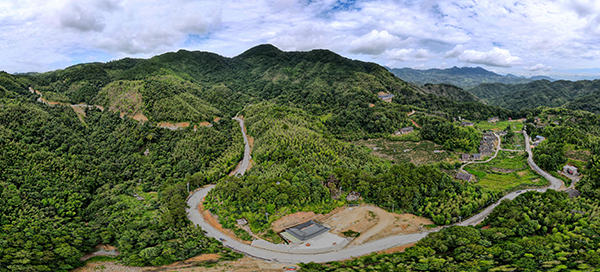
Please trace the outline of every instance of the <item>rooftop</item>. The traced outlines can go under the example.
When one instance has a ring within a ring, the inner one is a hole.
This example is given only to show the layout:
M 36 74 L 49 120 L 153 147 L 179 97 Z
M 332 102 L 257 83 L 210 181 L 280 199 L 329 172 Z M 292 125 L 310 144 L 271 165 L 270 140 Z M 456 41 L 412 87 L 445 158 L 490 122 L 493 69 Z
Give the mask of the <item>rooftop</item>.
M 304 223 L 285 230 L 282 234 L 285 238 L 285 234 L 291 235 L 297 239 L 303 241 L 308 240 L 329 231 L 329 228 L 323 226 L 317 223 L 312 220 Z
M 458 174 L 457 172 L 456 179 L 458 179 L 468 181 L 470 180 L 472 176 L 471 174 L 459 172 Z

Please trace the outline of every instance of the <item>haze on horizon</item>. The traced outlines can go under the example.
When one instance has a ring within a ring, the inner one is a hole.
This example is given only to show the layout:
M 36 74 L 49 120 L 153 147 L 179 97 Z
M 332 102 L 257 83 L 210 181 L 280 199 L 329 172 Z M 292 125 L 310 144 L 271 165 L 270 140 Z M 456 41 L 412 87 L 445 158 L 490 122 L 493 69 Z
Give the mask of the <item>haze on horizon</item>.
M 304 0 L 264 0 L 254 1 L 238 0 L 206 1 L 180 0 L 170 1 L 110 0 L 85 0 L 75 1 L 53 0 L 0 0 L 0 69 L 11 73 L 55 70 L 79 63 L 114 60 L 126 57 L 146 58 L 159 54 L 182 49 L 208 51 L 231 57 L 259 44 L 270 43 L 285 51 L 327 49 L 349 58 L 375 62 L 393 68 L 409 67 L 419 69 L 480 66 L 500 74 L 510 73 L 525 76 L 543 75 L 571 80 L 600 78 L 600 68 L 597 63 L 600 58 L 600 1 L 588 0 L 562 0 L 504 1 L 482 2 L 478 1 Z

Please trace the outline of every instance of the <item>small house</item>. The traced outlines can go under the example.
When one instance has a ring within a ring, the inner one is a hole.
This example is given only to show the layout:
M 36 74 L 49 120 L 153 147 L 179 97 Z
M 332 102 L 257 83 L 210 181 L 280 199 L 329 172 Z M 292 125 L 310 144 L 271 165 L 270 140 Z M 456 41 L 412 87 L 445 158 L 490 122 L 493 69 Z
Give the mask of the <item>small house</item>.
M 386 102 L 392 102 L 392 98 L 396 96 L 392 94 L 381 94 L 377 96 L 382 100 Z
M 470 155 L 468 154 L 461 154 L 461 160 L 466 161 L 470 159 Z
M 536 142 L 537 141 L 541 141 L 545 140 L 545 137 L 538 135 L 535 137 Z
M 505 131 L 504 131 L 497 133 L 501 136 L 505 136 L 509 133 Z
M 469 126 L 471 127 L 475 125 L 474 124 L 473 122 L 467 122 L 463 121 L 462 123 L 461 121 L 461 126 L 466 126 L 464 127 Z
M 414 129 L 412 126 L 410 127 L 403 128 L 400 130 L 401 134 L 407 134 L 414 131 Z
M 482 135 L 485 137 L 494 137 L 494 134 L 491 132 L 486 132 Z
M 553 121 L 553 124 L 558 125 L 560 125 L 560 122 L 558 121 Z
M 473 160 L 481 160 L 481 154 L 477 153 L 472 155 Z
M 248 223 L 246 219 L 242 218 L 241 219 L 237 219 L 236 221 L 238 225 L 243 226 L 247 224 Z
M 456 179 L 461 180 L 467 181 L 471 181 L 473 177 L 472 174 L 459 172 L 455 177 Z
M 538 117 L 534 117 L 534 122 L 536 123 L 540 123 L 541 121 L 542 120 Z
M 578 171 L 577 167 L 569 165 L 565 165 L 563 168 L 563 172 L 572 175 L 578 175 Z
M 434 150 L 433 152 L 436 154 L 441 153 L 446 151 L 443 150 Z

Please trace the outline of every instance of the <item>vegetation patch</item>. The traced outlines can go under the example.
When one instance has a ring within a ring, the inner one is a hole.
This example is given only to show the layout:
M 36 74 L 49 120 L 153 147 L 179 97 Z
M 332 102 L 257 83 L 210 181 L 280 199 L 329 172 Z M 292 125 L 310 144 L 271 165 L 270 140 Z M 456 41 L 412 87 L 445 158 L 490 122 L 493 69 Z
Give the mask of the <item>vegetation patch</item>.
M 410 162 L 416 165 L 426 164 L 430 164 L 444 161 L 447 162 L 453 162 L 457 161 L 457 155 L 455 152 L 444 150 L 442 146 L 429 141 L 414 142 L 387 140 L 389 139 L 373 139 L 369 140 L 362 140 L 354 142 L 356 144 L 368 147 L 372 152 L 376 156 L 396 162 Z M 444 152 L 435 153 L 436 150 Z
M 501 121 L 495 122 L 481 121 L 476 123 L 475 122 L 475 127 L 478 129 L 485 131 L 503 131 L 509 126 L 514 131 L 520 131 L 522 130 L 524 125 L 522 122 L 518 121 Z
M 487 189 L 497 191 L 509 191 L 526 186 L 538 187 L 547 185 L 548 181 L 529 168 L 526 157 L 528 153 L 522 152 L 516 153 L 514 152 L 500 151 L 495 159 L 487 163 L 475 164 L 471 164 L 464 167 L 466 171 L 477 176 L 478 180 L 477 184 Z

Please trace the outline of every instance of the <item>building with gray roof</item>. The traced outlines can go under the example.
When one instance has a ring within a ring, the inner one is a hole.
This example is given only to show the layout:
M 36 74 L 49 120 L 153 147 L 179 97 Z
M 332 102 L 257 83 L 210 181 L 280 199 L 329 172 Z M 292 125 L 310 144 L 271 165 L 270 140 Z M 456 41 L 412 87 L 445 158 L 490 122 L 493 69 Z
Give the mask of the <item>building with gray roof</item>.
M 286 240 L 293 241 L 297 240 L 301 241 L 305 241 L 311 239 L 329 231 L 329 228 L 323 226 L 319 224 L 312 220 L 301 224 L 284 230 L 281 234 L 282 237 L 286 238 Z

